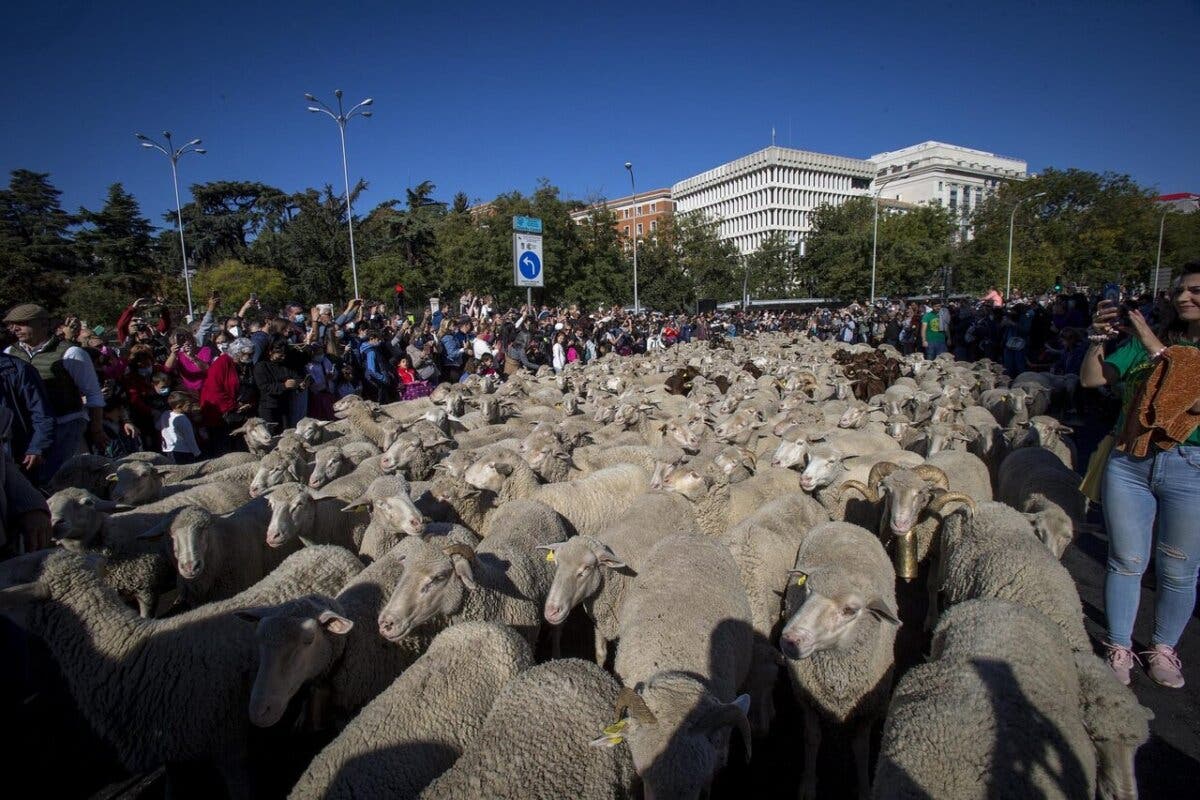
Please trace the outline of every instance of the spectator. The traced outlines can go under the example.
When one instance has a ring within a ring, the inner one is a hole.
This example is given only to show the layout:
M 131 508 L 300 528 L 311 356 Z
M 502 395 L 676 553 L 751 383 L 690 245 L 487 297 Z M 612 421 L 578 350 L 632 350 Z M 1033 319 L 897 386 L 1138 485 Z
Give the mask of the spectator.
M 334 386 L 335 394 L 338 399 L 354 394 L 356 395 L 361 394 L 362 389 L 361 382 L 358 378 L 355 369 L 351 363 L 343 363 L 339 369 L 337 378 Z
M 130 422 L 128 414 L 129 408 L 122 398 L 111 398 L 104 409 L 104 427 L 108 442 L 104 455 L 110 458 L 120 458 L 143 450 L 142 433 Z
M 920 336 L 922 345 L 925 350 L 926 358 L 932 360 L 942 353 L 947 352 L 947 337 L 942 328 L 941 311 L 941 303 L 940 299 L 934 299 L 931 304 L 931 308 L 920 318 Z
M 399 357 L 396 369 L 396 374 L 400 384 L 405 385 L 415 382 L 418 378 L 416 373 L 410 365 L 408 354 L 404 354 Z
M 995 285 L 991 285 L 987 293 L 981 298 L 981 301 L 990 304 L 994 307 L 1000 307 L 1004 305 L 1004 300 L 998 289 Z
M 6 408 L 12 415 L 6 439 L 9 455 L 28 475 L 37 476 L 44 461 L 44 455 L 52 444 L 54 433 L 54 420 L 51 414 L 42 379 L 32 366 L 15 357 L 0 353 L 0 408 Z
M 201 452 L 190 416 L 196 409 L 195 399 L 190 393 L 175 391 L 168 396 L 169 411 L 162 416 L 161 424 L 162 452 L 170 457 L 175 464 L 190 464 L 196 461 Z
M 463 316 L 458 319 L 457 331 L 447 329 L 440 339 L 443 350 L 443 363 L 446 379 L 451 382 L 457 382 L 461 376 L 466 354 L 464 350 L 465 345 L 470 338 L 472 323 L 470 317 Z
M 556 324 L 556 333 L 552 350 L 552 367 L 556 373 L 561 373 L 566 365 L 566 359 L 565 346 L 566 336 L 562 329 L 562 323 Z
M 326 353 L 325 346 L 320 343 L 312 343 L 307 346 L 310 359 L 306 367 L 306 371 L 310 381 L 309 389 L 308 416 L 321 420 L 330 421 L 334 419 L 333 406 L 335 401 L 334 386 L 337 371 L 332 361 Z
M 198 394 L 201 390 L 209 364 L 197 356 L 196 339 L 190 331 L 180 330 L 173 335 L 168 356 L 163 366 L 164 372 L 176 377 L 180 386 L 186 391 Z
M 382 334 L 376 329 L 369 329 L 365 334 L 365 341 L 359 346 L 360 360 L 363 366 L 364 382 L 364 388 L 368 388 L 373 400 L 383 403 L 392 401 L 392 380 L 385 356 L 382 351 Z
M 52 442 L 44 457 L 40 481 L 48 481 L 66 459 L 80 451 L 85 442 L 102 452 L 106 443 L 103 427 L 104 398 L 92 361 L 82 348 L 50 334 L 49 313 L 39 305 L 23 304 L 12 308 L 4 318 L 18 342 L 6 349 L 8 354 L 31 363 L 43 380 L 50 409 L 55 417 L 55 430 Z
M 0 406 L 0 553 L 7 556 L 44 549 L 51 546 L 51 524 L 49 511 L 44 498 L 21 472 L 11 458 L 7 455 L 10 443 L 9 438 L 12 428 L 12 414 L 5 406 Z M 5 652 L 7 658 L 10 652 L 6 646 Z
M 248 338 L 240 338 L 232 341 L 224 352 L 215 359 L 207 373 L 200 395 L 200 405 L 201 421 L 207 432 L 208 448 L 212 456 L 220 456 L 230 451 L 229 431 L 243 424 L 248 413 L 253 410 L 254 404 L 242 395 L 243 380 L 239 373 L 239 365 L 249 366 L 253 355 L 253 345 Z
M 287 427 L 286 415 L 292 396 L 296 390 L 305 385 L 306 380 L 298 372 L 287 365 L 288 347 L 287 341 L 282 336 L 272 340 L 267 350 L 267 357 L 254 365 L 253 371 L 254 381 L 259 393 L 258 408 L 258 415 L 277 431 Z
M 136 300 L 119 315 L 115 325 L 118 344 L 125 345 L 132 334 L 136 340 L 152 337 L 155 330 L 162 335 L 170 328 L 170 315 L 169 310 L 162 298 L 152 299 L 147 297 Z M 159 310 L 159 316 L 153 328 L 137 312 L 151 309 L 157 306 Z

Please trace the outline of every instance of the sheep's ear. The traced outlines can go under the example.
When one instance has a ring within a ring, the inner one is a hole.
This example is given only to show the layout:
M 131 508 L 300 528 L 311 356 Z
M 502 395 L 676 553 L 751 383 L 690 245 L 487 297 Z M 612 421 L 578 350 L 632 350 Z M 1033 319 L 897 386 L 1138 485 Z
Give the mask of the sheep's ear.
M 174 465 L 153 465 L 151 468 L 154 473 L 160 476 L 165 476 L 173 473 L 176 468 Z
M 466 588 L 471 591 L 475 591 L 478 587 L 473 578 L 473 570 L 470 562 L 467 558 L 460 556 L 450 558 L 455 572 Z
M 31 603 L 48 599 L 50 595 L 47 585 L 39 580 L 34 582 L 14 585 L 0 590 L 0 609 L 15 609 Z
M 348 512 L 363 508 L 364 507 L 370 507 L 372 501 L 371 497 L 363 496 L 349 503 L 342 508 L 342 512 Z
M 236 617 L 244 621 L 256 623 L 266 616 L 268 608 L 249 608 L 235 611 L 234 613 Z
M 867 604 L 866 609 L 878 619 L 898 627 L 901 625 L 897 612 L 893 609 L 881 598 L 875 597 Z
M 118 475 L 115 473 L 110 473 L 104 478 L 108 482 L 114 482 L 114 483 L 118 481 Z
M 608 568 L 614 570 L 618 570 L 627 568 L 627 564 L 620 559 L 607 545 L 603 545 L 595 554 L 599 563 Z
M 318 623 L 328 632 L 339 635 L 344 635 L 348 634 L 354 625 L 353 621 L 330 610 L 323 610 L 317 618 Z

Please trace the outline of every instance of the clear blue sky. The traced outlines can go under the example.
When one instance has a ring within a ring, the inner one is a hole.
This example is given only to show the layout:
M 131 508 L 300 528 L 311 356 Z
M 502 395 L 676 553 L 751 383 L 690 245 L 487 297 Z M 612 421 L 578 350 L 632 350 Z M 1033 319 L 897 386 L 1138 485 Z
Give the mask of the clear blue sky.
M 484 201 L 513 188 L 528 193 L 545 176 L 571 197 L 618 196 L 629 191 L 623 162 L 634 161 L 639 189 L 664 186 L 767 145 L 774 125 L 779 144 L 858 157 L 934 139 L 1025 158 L 1033 171 L 1049 166 L 1121 171 L 1164 191 L 1200 191 L 1200 5 L 1195 0 L 977 3 L 659 2 L 331 2 L 154 4 L 45 1 L 10 9 L 0 35 L 3 72 L 0 167 L 50 171 L 68 209 L 98 206 L 109 183 L 122 181 L 156 224 L 173 202 L 164 158 L 138 147 L 131 133 L 172 130 L 180 140 L 202 136 L 210 154 L 181 161 L 182 180 L 256 179 L 289 190 L 342 182 L 336 128 L 330 119 L 304 113 L 306 90 L 329 99 L 339 86 L 351 100 L 374 96 L 375 118 L 350 123 L 350 173 L 371 182 L 360 212 L 427 178 L 445 201 L 459 190 Z

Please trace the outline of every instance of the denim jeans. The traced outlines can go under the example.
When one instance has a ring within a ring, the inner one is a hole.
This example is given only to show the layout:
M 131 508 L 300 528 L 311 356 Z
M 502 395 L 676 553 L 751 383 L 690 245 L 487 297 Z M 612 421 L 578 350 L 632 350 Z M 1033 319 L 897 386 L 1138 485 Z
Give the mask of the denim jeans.
M 929 360 L 933 360 L 937 358 L 937 356 L 948 351 L 945 341 L 944 340 L 939 342 L 928 342 L 925 349 L 926 353 L 926 358 Z
M 1200 447 L 1179 446 L 1139 459 L 1114 449 L 1105 470 L 1102 487 L 1103 508 L 1109 539 L 1105 599 L 1109 639 L 1114 644 L 1129 647 L 1140 596 L 1141 578 L 1147 567 L 1155 534 L 1158 542 L 1154 551 L 1158 588 L 1155 601 L 1155 623 L 1152 645 L 1164 644 L 1175 648 L 1195 607 L 1200 550 Z

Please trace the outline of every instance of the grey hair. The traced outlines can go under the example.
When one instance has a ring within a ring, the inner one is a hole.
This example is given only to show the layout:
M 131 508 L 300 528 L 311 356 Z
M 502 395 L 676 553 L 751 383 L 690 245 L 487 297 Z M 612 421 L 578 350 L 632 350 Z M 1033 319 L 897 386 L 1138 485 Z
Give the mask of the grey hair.
M 227 354 L 235 360 L 243 354 L 253 352 L 254 346 L 253 342 L 249 338 L 241 337 L 236 339 L 228 345 Z

